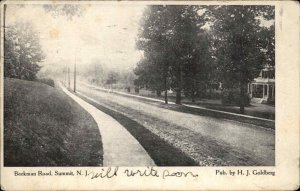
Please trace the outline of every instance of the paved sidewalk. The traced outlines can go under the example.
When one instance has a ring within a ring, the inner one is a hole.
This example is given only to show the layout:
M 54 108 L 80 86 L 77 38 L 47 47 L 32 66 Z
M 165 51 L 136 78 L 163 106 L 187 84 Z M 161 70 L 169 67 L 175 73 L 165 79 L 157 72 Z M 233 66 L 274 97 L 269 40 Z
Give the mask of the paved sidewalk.
M 98 126 L 102 137 L 102 141 L 104 153 L 103 160 L 103 166 L 155 166 L 154 162 L 148 154 L 135 138 L 120 124 L 114 119 L 110 116 L 97 109 L 97 108 L 71 93 L 60 83 L 59 84 L 64 92 L 68 95 L 92 115 Z M 83 95 L 86 98 L 91 100 L 93 99 Z

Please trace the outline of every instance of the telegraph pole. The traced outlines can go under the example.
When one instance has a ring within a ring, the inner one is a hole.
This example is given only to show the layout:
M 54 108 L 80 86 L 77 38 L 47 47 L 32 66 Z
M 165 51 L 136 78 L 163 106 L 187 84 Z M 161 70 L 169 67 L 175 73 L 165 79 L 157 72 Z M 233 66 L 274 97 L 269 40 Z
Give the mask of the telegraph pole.
M 4 4 L 4 8 L 3 13 L 4 11 L 3 20 L 3 31 L 4 39 L 3 37 L 4 41 L 4 44 L 7 44 L 5 43 L 6 41 L 6 35 L 5 37 L 6 33 L 5 35 L 6 31 L 6 12 L 7 6 L 8 5 Z M 7 55 L 6 57 L 7 53 L 7 51 L 4 50 L 3 53 L 4 58 L 4 62 L 5 64 L 5 59 L 7 59 Z
M 3 20 L 3 32 L 5 38 L 5 36 L 6 24 L 6 12 L 7 6 L 8 5 L 4 4 L 4 8 L 3 13 L 4 11 Z M 5 39 L 4 37 L 4 41 Z
M 75 58 L 74 69 L 74 92 L 76 92 L 76 56 L 75 54 Z
M 64 81 L 65 77 L 65 71 L 63 70 L 65 70 L 63 66 L 62 73 L 62 77 L 61 81 L 63 84 L 64 86 L 65 84 L 65 79 Z
M 64 82 L 65 88 L 67 85 L 67 66 L 65 66 L 64 69 L 64 80 L 65 78 Z
M 70 90 L 70 69 L 68 65 L 68 86 Z

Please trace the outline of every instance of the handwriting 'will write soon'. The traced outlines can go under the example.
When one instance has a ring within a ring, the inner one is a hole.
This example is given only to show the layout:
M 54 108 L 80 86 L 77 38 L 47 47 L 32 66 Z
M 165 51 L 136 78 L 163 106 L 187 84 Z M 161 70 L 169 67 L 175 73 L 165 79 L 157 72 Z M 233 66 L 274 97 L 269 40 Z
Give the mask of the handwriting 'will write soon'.
M 183 178 L 187 177 L 191 177 L 193 178 L 198 177 L 198 174 L 188 171 L 189 172 L 177 171 L 171 171 L 170 169 L 166 169 L 162 171 L 157 170 L 153 167 L 146 167 L 148 168 L 140 169 L 125 169 L 122 174 L 126 176 L 127 177 L 161 177 L 164 179 L 168 177 L 183 177 Z M 109 168 L 104 168 L 100 171 L 96 172 L 92 170 L 90 171 L 86 171 L 85 174 L 86 177 L 90 177 L 91 179 L 100 178 L 111 178 L 115 177 L 119 175 L 119 167 L 107 167 Z

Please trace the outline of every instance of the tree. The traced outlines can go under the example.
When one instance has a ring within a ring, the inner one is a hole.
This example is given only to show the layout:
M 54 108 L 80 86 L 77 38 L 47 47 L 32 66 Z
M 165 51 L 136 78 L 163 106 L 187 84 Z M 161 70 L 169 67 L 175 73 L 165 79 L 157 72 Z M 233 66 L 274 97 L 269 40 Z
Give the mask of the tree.
M 269 27 L 262 27 L 258 38 L 259 44 L 261 48 L 262 52 L 264 56 L 264 60 L 265 64 L 271 66 L 275 66 L 275 26 L 274 24 Z
M 119 77 L 120 84 L 123 87 L 127 88 L 127 89 L 134 85 L 135 75 L 133 71 L 129 69 L 128 70 L 124 70 L 120 71 L 120 79 Z
M 239 88 L 240 92 L 240 112 L 244 113 L 246 89 L 246 85 L 254 79 L 266 63 L 266 56 L 271 54 L 267 54 L 265 49 L 269 49 L 266 51 L 273 51 L 265 45 L 270 43 L 266 43 L 267 37 L 271 35 L 269 34 L 262 35 L 263 27 L 261 27 L 258 17 L 273 18 L 272 13 L 274 16 L 274 9 L 270 6 L 212 6 L 208 8 L 210 13 L 212 13 L 214 22 L 212 29 L 215 36 L 215 41 L 214 45 L 216 48 L 216 55 L 218 64 L 219 76 L 225 88 Z
M 40 68 L 39 63 L 44 59 L 44 55 L 40 46 L 38 33 L 35 31 L 30 23 L 24 23 L 20 22 L 13 25 L 7 27 L 5 32 L 4 51 L 5 49 L 4 60 L 4 77 L 32 80 L 36 79 L 36 75 Z
M 113 71 L 109 71 L 107 76 L 106 83 L 107 85 L 111 85 L 116 84 L 119 78 L 119 74 L 117 72 Z
M 135 79 L 135 85 L 139 87 L 144 87 L 153 91 L 156 91 L 157 95 L 160 96 L 161 92 L 164 88 L 164 83 L 162 73 L 162 71 L 160 71 L 161 67 L 157 66 L 155 62 L 154 63 L 152 62 L 148 59 L 143 59 L 138 63 L 136 68 L 134 70 L 135 75 L 139 76 L 137 77 L 139 78 Z
M 53 17 L 57 17 L 61 15 L 65 16 L 70 20 L 72 20 L 74 16 L 81 16 L 84 11 L 83 7 L 82 5 L 70 4 L 44 4 L 43 7 L 46 12 L 51 14 Z
M 174 55 L 170 51 L 170 41 L 172 37 L 173 33 L 172 28 L 172 24 L 169 22 L 170 14 L 168 6 L 160 6 L 155 5 L 151 6 L 148 6 L 143 15 L 141 21 L 141 25 L 139 31 L 137 43 L 137 48 L 144 51 L 144 58 L 138 65 L 135 71 L 137 78 L 136 83 L 148 87 L 153 90 L 156 90 L 158 96 L 163 89 L 165 93 L 165 103 L 168 103 L 167 92 L 170 88 L 170 84 L 168 83 L 169 73 L 169 67 L 172 60 L 170 56 Z
M 192 102 L 195 102 L 195 98 L 200 96 L 205 93 L 209 83 L 209 79 L 211 72 L 212 59 L 210 49 L 209 35 L 205 31 L 201 30 L 195 38 L 193 45 L 193 50 L 190 51 L 190 59 L 184 69 L 183 74 L 184 72 L 183 81 L 184 79 L 183 86 L 184 94 L 191 98 Z
M 99 60 L 94 60 L 89 64 L 88 64 L 81 68 L 79 68 L 79 71 L 81 71 L 83 77 L 89 81 L 98 85 L 104 85 L 106 80 L 106 70 L 107 70 Z
M 140 62 L 137 68 L 136 73 L 138 77 L 137 81 L 143 82 L 159 90 L 164 86 L 165 94 L 165 101 L 167 104 L 167 90 L 171 88 L 176 91 L 176 103 L 181 105 L 181 98 L 182 90 L 184 90 L 183 84 L 188 81 L 193 84 L 193 81 L 200 75 L 196 75 L 194 69 L 204 63 L 200 61 L 201 53 L 203 58 L 207 56 L 199 49 L 202 45 L 206 46 L 203 40 L 198 40 L 200 33 L 200 27 L 203 23 L 197 12 L 197 6 L 177 6 L 172 5 L 160 6 L 155 5 L 150 7 L 144 12 L 138 43 L 138 48 L 144 51 L 144 60 Z M 197 86 L 193 85 L 189 88 L 193 90 L 187 90 L 189 86 L 186 86 L 186 92 L 191 91 L 193 96 Z

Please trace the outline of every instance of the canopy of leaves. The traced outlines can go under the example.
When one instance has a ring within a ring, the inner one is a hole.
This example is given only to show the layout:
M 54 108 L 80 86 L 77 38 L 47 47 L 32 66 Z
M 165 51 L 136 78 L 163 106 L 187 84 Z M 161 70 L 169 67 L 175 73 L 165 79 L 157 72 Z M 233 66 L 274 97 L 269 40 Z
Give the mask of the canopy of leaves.
M 168 88 L 178 90 L 183 80 L 190 81 L 195 78 L 204 78 L 204 66 L 209 62 L 208 56 L 209 46 L 207 39 L 207 35 L 199 27 L 204 24 L 203 18 L 198 15 L 196 6 L 159 5 L 161 6 L 154 5 L 147 8 L 141 21 L 141 25 L 137 46 L 139 49 L 144 51 L 144 58 L 138 65 L 135 72 L 138 77 L 136 83 L 151 89 L 159 89 Z M 183 86 L 188 89 L 189 89 L 189 86 Z M 198 70 L 203 71 L 198 73 Z M 191 88 L 198 88 L 195 86 Z
M 135 73 L 138 77 L 135 83 L 139 86 L 145 87 L 150 89 L 159 91 L 165 88 L 164 78 L 166 78 L 168 74 L 168 70 L 169 66 L 172 61 L 172 54 L 169 47 L 173 33 L 173 26 L 169 20 L 170 10 L 165 6 L 149 6 L 145 11 L 142 19 L 141 20 L 137 43 L 137 48 L 144 51 L 144 59 L 139 62 L 137 68 L 135 69 Z
M 261 69 L 266 65 L 274 65 L 274 48 L 275 42 L 274 35 L 274 27 L 267 28 L 261 25 L 259 17 L 263 17 L 266 19 L 274 18 L 274 8 L 271 6 L 211 6 L 206 8 L 214 21 L 211 30 L 214 36 L 215 57 L 217 58 L 219 78 L 227 87 L 234 87 L 241 83 L 244 84 L 248 83 L 253 80 L 253 78 L 257 77 Z
M 40 70 L 40 66 L 38 65 L 45 57 L 39 42 L 39 38 L 38 34 L 29 23 L 24 23 L 20 22 L 13 25 L 7 27 L 5 32 L 4 51 L 4 76 L 6 77 L 24 79 L 30 80 L 34 80 L 38 71 Z
M 77 17 L 81 16 L 84 10 L 82 5 L 74 4 L 46 4 L 44 5 L 43 6 L 44 10 L 52 15 L 53 17 L 57 17 L 62 15 L 67 17 L 70 20 L 72 20 L 74 16 L 78 16 Z

